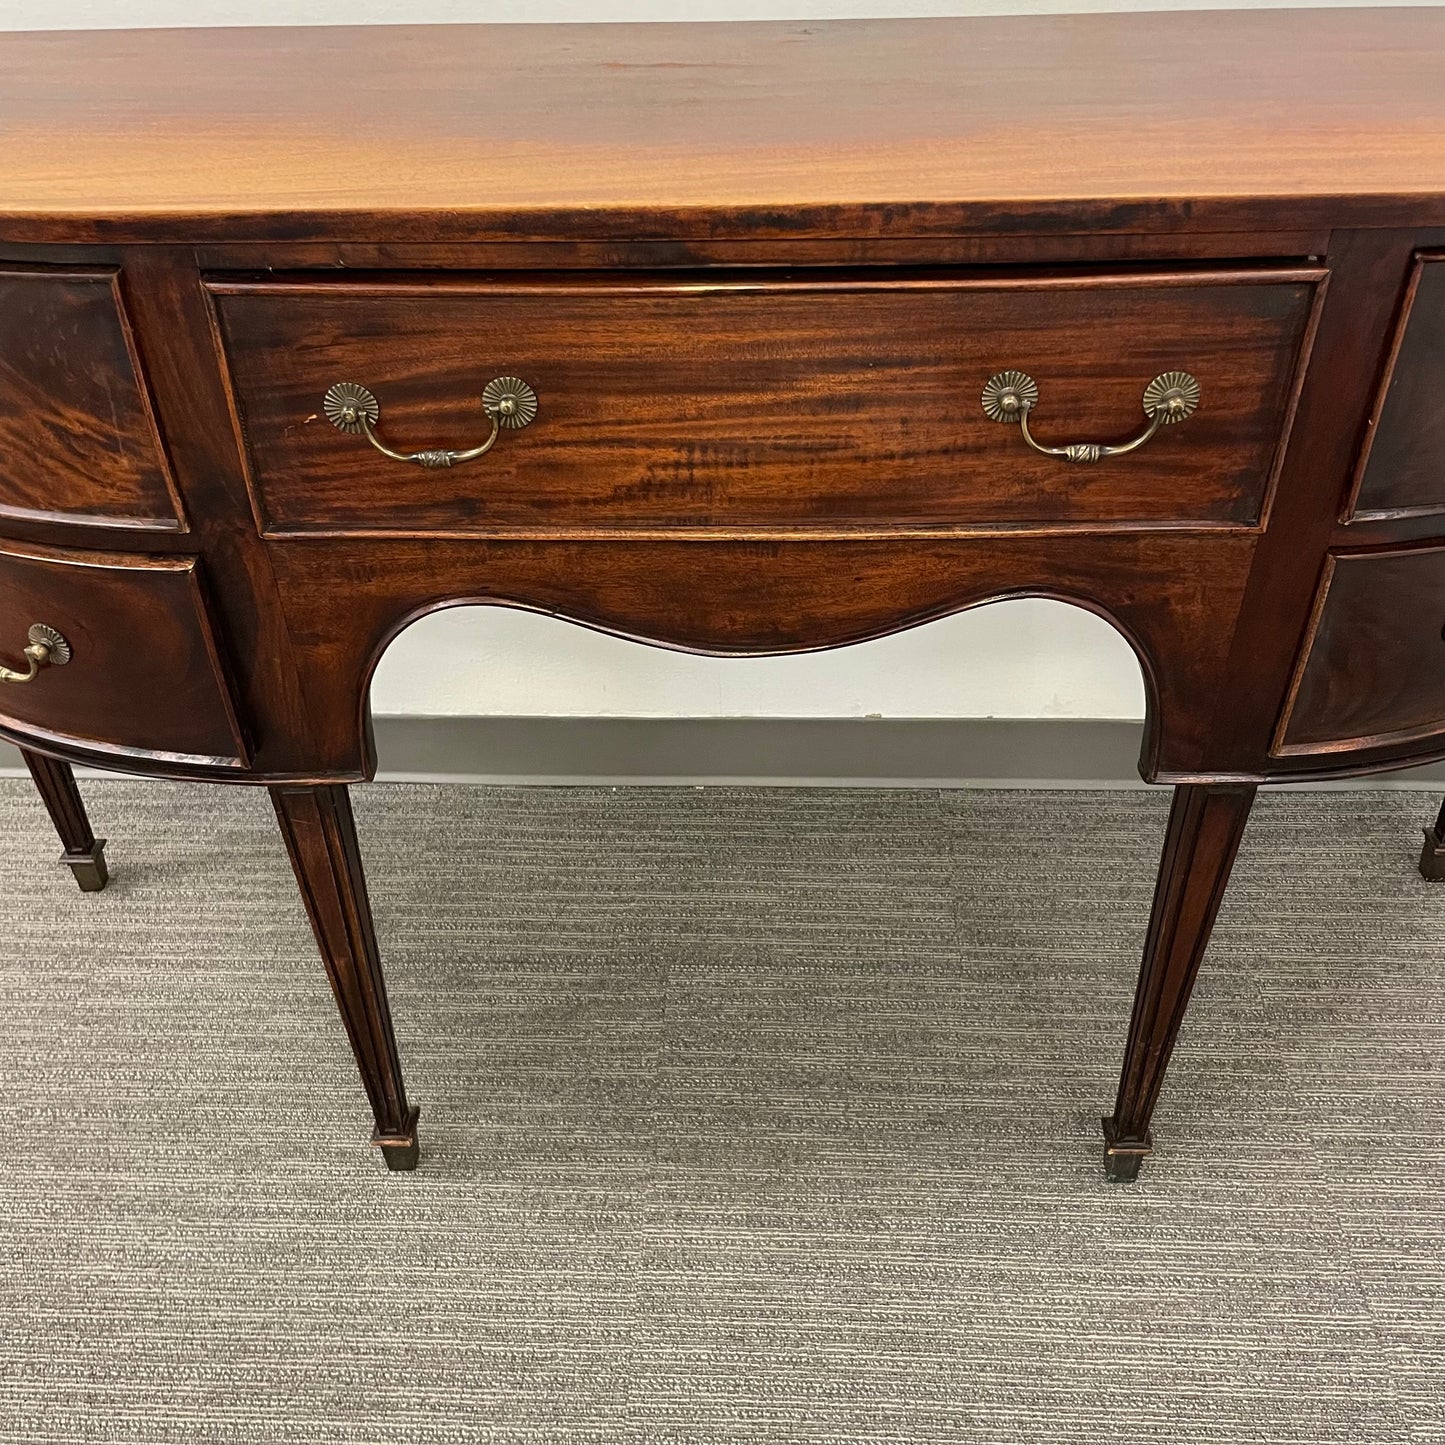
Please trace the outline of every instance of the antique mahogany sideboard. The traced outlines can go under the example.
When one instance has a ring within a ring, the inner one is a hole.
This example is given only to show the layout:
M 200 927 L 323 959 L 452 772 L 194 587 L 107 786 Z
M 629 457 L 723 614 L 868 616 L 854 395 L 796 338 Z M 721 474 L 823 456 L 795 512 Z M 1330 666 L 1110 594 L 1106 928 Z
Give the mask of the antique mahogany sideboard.
M 1103 1128 L 1110 1176 L 1136 1175 L 1169 1056 L 1258 783 L 1374 771 L 1445 754 L 1445 9 L 1395 9 L 778 24 L 448 27 L 10 34 L 0 41 L 0 732 L 23 748 L 83 888 L 106 879 L 68 764 L 267 786 L 392 1168 L 416 1164 L 418 1111 L 405 1092 L 347 791 L 374 772 L 368 680 L 387 643 L 428 610 L 467 601 L 527 607 L 647 642 L 720 654 L 781 653 L 853 643 L 1007 595 L 1055 596 L 1108 618 L 1138 653 L 1149 703 L 1141 774 L 1175 789 L 1117 1101 Z

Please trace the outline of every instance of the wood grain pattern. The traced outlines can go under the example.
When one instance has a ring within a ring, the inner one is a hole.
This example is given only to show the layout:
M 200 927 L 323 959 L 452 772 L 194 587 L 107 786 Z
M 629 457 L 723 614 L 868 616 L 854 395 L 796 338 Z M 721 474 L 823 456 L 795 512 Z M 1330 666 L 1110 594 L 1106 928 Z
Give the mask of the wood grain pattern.
M 19 269 L 0 265 L 0 518 L 103 523 L 121 527 L 178 530 L 182 522 L 164 451 L 136 360 L 116 271 L 75 272 Z
M 641 238 L 418 242 L 249 240 L 204 242 L 194 248 L 195 262 L 206 272 L 348 270 L 354 272 L 439 271 L 462 272 L 613 272 L 798 267 L 848 269 L 869 266 L 1067 266 L 1081 263 L 1100 268 L 1110 263 L 1231 261 L 1295 259 L 1304 262 L 1321 257 L 1330 246 L 1329 228 L 1298 230 L 1202 232 L 1115 232 L 860 237 L 743 235 L 720 239 Z M 50 255 L 53 247 L 30 247 L 32 254 Z
M 342 785 L 310 788 L 272 787 L 270 794 L 300 891 L 377 1125 L 373 1140 L 391 1169 L 415 1169 L 418 1159 L 417 1123 L 420 1111 L 407 1100 L 348 790 Z
M 1416 239 L 1409 232 L 1345 231 L 1334 235 L 1328 251 L 1330 280 L 1289 445 L 1275 491 L 1267 527 L 1260 539 L 1233 639 L 1227 681 L 1217 697 L 1202 774 L 1214 777 L 1268 777 L 1340 771 L 1363 765 L 1351 757 L 1298 754 L 1284 760 L 1270 752 L 1316 598 L 1323 559 L 1332 546 L 1359 546 L 1376 534 L 1342 527 L 1339 518 L 1362 439 L 1366 434 L 1375 381 L 1383 369 L 1400 300 L 1410 274 Z
M 1254 784 L 1180 785 L 1174 792 L 1114 1112 L 1103 1121 L 1107 1175 L 1123 1182 L 1136 1177 L 1143 1158 L 1153 1151 L 1150 1122 L 1256 792 Z
M 272 583 L 268 550 L 252 523 L 244 471 L 236 449 L 226 388 L 216 363 L 209 312 L 190 247 L 151 245 L 121 252 L 140 335 L 151 342 L 149 367 L 157 404 L 182 483 L 192 527 L 192 548 L 203 557 L 208 606 L 245 723 L 252 769 L 265 779 L 308 777 L 314 758 L 301 696 L 302 688 Z
M 29 750 L 22 750 L 22 756 L 63 845 L 62 862 L 70 868 L 79 888 L 85 892 L 100 892 L 110 878 L 104 856 L 105 840 L 95 838 L 71 767 L 67 762 Z
M 465 601 L 522 606 L 630 637 L 684 649 L 726 655 L 782 653 L 845 645 L 929 620 L 993 598 L 1024 595 L 1057 596 L 1101 613 L 1118 627 L 1138 653 L 1148 695 L 1149 725 L 1141 767 L 1147 777 L 1196 775 L 1208 737 L 1208 719 L 1222 683 L 1235 610 L 1242 595 L 1255 543 L 1251 534 L 1143 534 L 1130 536 L 994 537 L 956 541 L 748 542 L 523 542 L 334 540 L 276 544 L 273 554 L 277 583 L 305 675 L 318 763 L 343 775 L 371 775 L 367 688 L 379 655 L 406 623 L 439 606 Z
M 1327 562 L 1307 647 L 1299 662 L 1291 696 L 1278 730 L 1277 754 L 1366 748 L 1428 739 L 1445 729 L 1445 546 L 1331 557 Z
M 1394 351 L 1366 453 L 1353 513 L 1356 518 L 1373 518 L 1445 511 L 1445 358 L 1445 256 L 1417 257 Z
M 1426 8 L 746 24 L 386 27 L 30 33 L 0 36 L 0 93 L 6 97 L 6 144 L 0 166 L 0 234 L 27 241 L 197 235 L 199 229 L 354 238 L 770 234 L 915 234 L 995 229 L 1250 229 L 1270 215 L 1277 225 L 1426 222 L 1445 213 L 1445 14 Z
M 590 529 L 972 527 L 1005 524 L 1249 525 L 1258 522 L 1284 427 L 1319 272 L 1222 271 L 1179 274 L 978 280 L 945 275 L 795 278 L 551 280 L 213 284 L 261 515 L 269 532 L 511 534 Z M 1156 373 L 1184 368 L 1198 378 L 1205 400 L 1189 422 L 1162 430 L 1143 451 L 1085 466 L 1041 456 L 981 410 L 980 393 L 991 374 L 1012 367 L 1031 373 L 1041 389 L 1032 427 L 1044 442 L 1127 439 L 1143 427 L 1142 390 Z M 484 459 L 433 471 L 398 463 L 328 424 L 319 402 L 332 381 L 358 380 L 379 397 L 382 434 L 394 449 L 471 446 L 488 434 L 478 395 L 491 375 L 519 375 L 540 393 L 541 411 L 526 431 L 507 432 Z
M 8 632 L 0 641 L 0 653 L 12 667 L 20 665 L 28 625 L 40 621 L 59 630 L 74 652 L 69 665 L 46 667 L 32 683 L 0 686 L 0 720 L 9 728 L 52 745 L 74 740 L 134 761 L 182 757 L 224 769 L 243 767 L 247 759 L 199 586 L 194 559 L 151 559 L 114 554 L 62 552 L 0 544 L 0 616 Z
M 84 853 L 89 851 L 96 841 L 75 781 L 73 770 L 66 762 L 37 753 L 23 752 L 24 760 L 67 853 Z

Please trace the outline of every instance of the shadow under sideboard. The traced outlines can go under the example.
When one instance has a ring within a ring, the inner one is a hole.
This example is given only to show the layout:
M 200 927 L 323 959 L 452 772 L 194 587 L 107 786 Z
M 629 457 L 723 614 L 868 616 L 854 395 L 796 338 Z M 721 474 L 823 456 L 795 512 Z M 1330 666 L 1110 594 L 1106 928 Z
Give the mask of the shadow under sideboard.
M 1137 770 L 1143 724 L 1121 719 L 848 719 L 481 717 L 380 717 L 374 718 L 380 780 L 506 785 L 708 785 L 1091 789 L 1145 789 Z M 1424 766 L 1348 779 L 1277 785 L 1287 788 L 1445 791 L 1445 761 Z M 25 774 L 18 749 L 0 741 L 0 776 Z M 80 775 L 115 776 L 77 767 Z

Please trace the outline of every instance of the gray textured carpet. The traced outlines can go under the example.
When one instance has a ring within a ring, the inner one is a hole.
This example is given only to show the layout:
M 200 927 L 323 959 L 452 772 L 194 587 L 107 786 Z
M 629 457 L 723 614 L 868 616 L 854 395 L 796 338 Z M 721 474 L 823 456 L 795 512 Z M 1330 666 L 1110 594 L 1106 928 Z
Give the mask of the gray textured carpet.
M 1111 1101 L 1167 799 L 1161 794 L 366 788 L 356 798 L 408 1081 L 423 1109 L 423 1169 L 390 1178 L 365 1146 L 370 1123 L 263 794 L 118 782 L 85 786 L 116 877 L 105 895 L 74 892 L 39 805 L 21 782 L 0 785 L 0 1081 L 7 1121 L 0 1209 L 0 1440 L 34 1442 L 888 1442 L 1445 1442 L 1445 892 L 1413 872 L 1427 796 L 1394 793 L 1268 796 L 1259 803 L 1156 1124 L 1161 1150 L 1134 1188 L 1101 1181 L 1097 1117 Z

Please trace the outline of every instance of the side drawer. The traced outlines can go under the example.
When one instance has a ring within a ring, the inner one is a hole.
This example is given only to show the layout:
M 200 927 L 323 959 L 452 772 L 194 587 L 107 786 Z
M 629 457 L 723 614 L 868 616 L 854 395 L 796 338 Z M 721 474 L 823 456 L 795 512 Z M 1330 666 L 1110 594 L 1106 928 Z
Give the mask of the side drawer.
M 23 673 L 28 629 L 35 623 L 52 629 L 68 643 L 71 658 L 63 665 L 44 665 L 31 682 L 0 684 L 0 725 L 13 731 L 128 756 L 157 756 L 180 761 L 229 767 L 245 767 L 247 754 L 193 558 L 163 558 L 55 551 L 0 543 L 0 664 Z
M 1327 561 L 1308 636 L 1276 738 L 1275 756 L 1328 752 L 1406 743 L 1445 732 L 1445 545 L 1423 548 L 1330 556 Z
M 1254 268 L 1171 274 L 998 277 L 891 274 L 855 276 L 313 280 L 210 280 L 259 521 L 270 536 L 311 532 L 491 535 L 704 529 L 830 531 L 1055 526 L 1254 526 L 1260 519 L 1288 423 L 1321 272 Z M 1040 394 L 1029 423 L 1042 443 L 1121 442 L 1141 432 L 1146 384 L 1159 374 L 1185 370 L 1198 380 L 1203 401 L 1186 423 L 1162 427 L 1140 450 L 1082 465 L 1030 450 L 1019 428 L 987 416 L 982 393 L 992 375 L 1015 369 L 1033 376 Z M 487 455 L 454 466 L 410 467 L 329 424 L 322 400 L 336 382 L 364 386 L 379 403 L 378 433 L 395 451 L 463 450 L 488 436 L 481 395 L 491 378 L 517 376 L 538 394 L 538 414 L 526 429 L 504 430 Z
M 116 270 L 28 270 L 0 264 L 0 517 L 169 531 L 181 530 L 182 514 L 133 343 Z

